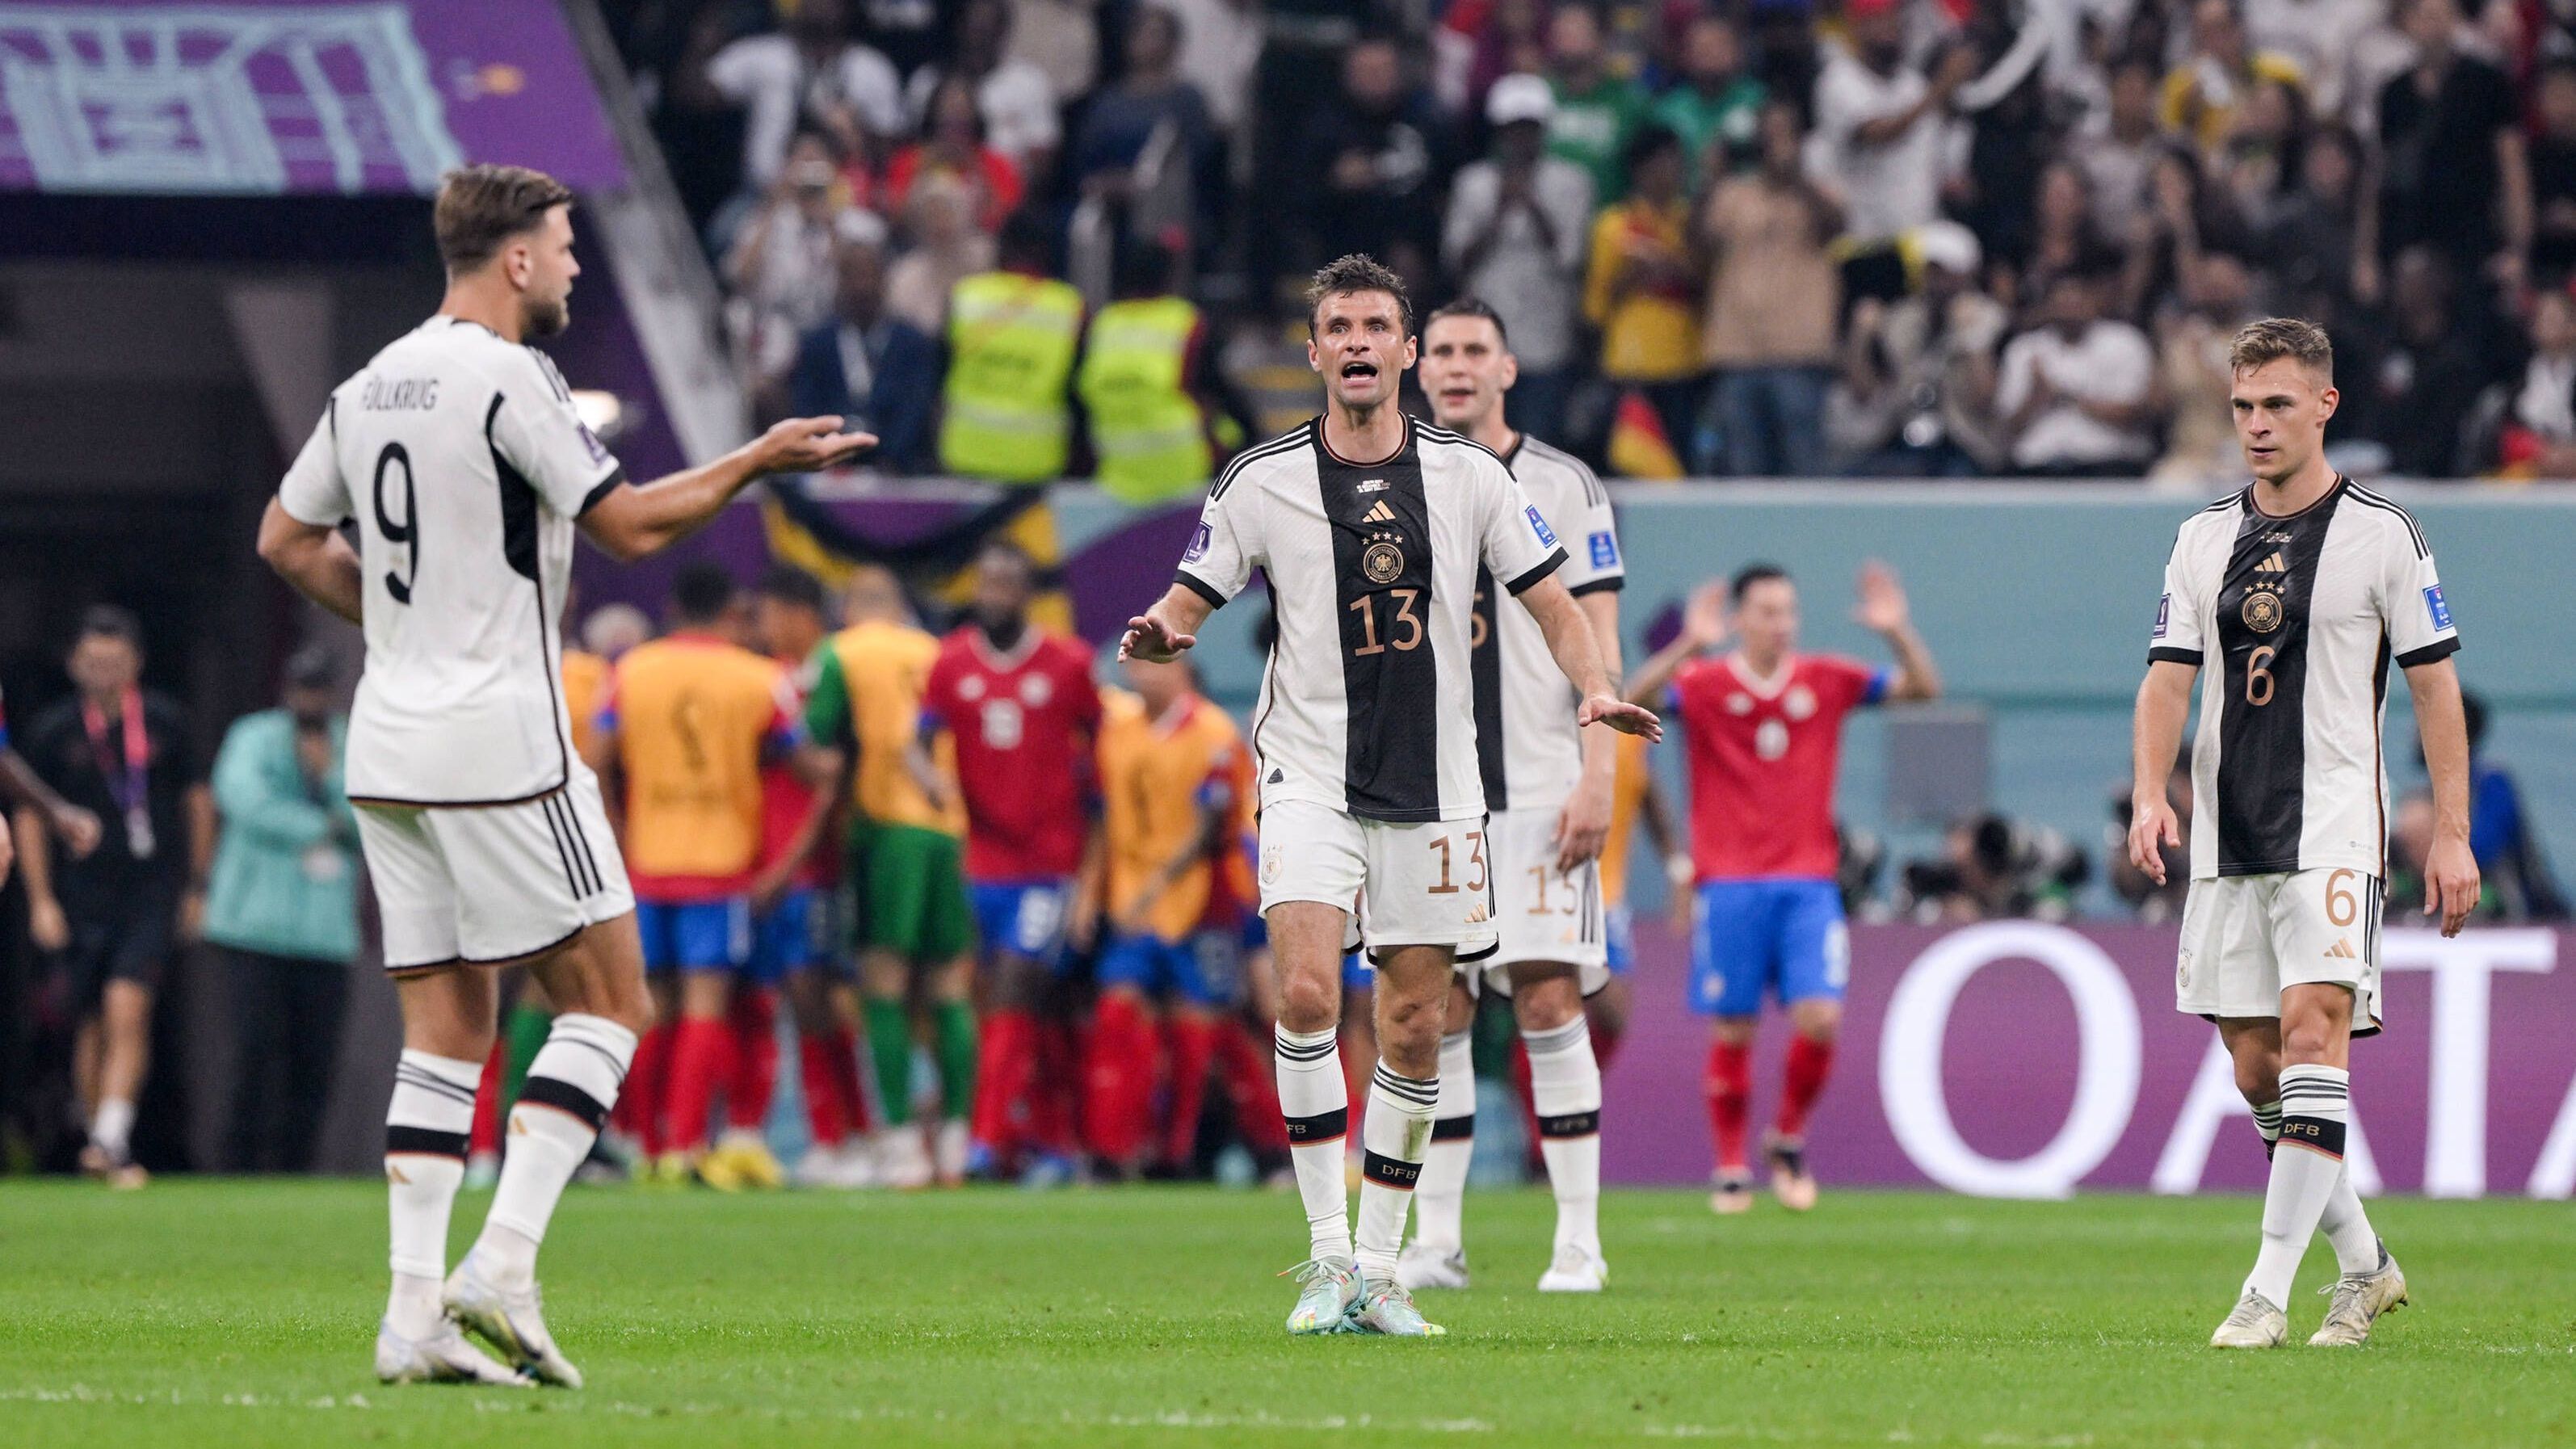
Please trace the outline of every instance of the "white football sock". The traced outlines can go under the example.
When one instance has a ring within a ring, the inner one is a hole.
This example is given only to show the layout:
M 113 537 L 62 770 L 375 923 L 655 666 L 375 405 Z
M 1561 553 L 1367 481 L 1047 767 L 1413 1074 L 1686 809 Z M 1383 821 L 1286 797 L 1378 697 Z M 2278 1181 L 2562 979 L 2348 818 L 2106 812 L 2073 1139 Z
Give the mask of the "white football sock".
M 97 1105 L 89 1130 L 90 1141 L 116 1162 L 125 1161 L 129 1151 L 131 1130 L 136 1116 L 135 1104 L 128 1099 L 102 1099 Z
M 2262 1220 L 2262 1244 L 2254 1270 L 2245 1282 L 2245 1290 L 2259 1293 L 2275 1307 L 2286 1307 L 2296 1272 L 2344 1168 L 2343 1157 L 2348 1109 L 2348 1072 L 2320 1065 L 2299 1065 L 2281 1071 L 2281 1137 L 2274 1151 Z
M 2319 1227 L 2336 1254 L 2340 1273 L 2348 1275 L 2375 1272 L 2382 1259 L 2381 1243 L 2352 1184 L 2348 1164 L 2320 1216 Z M 2254 1120 L 2270 1154 L 2280 1134 L 2281 1107 L 2277 1102 L 2252 1105 Z
M 1348 1199 L 1342 1152 L 1348 1133 L 1348 1103 L 1335 1028 L 1301 1034 L 1280 1026 L 1274 1033 L 1275 1075 L 1291 1148 L 1292 1162 L 1310 1231 L 1310 1257 L 1320 1261 L 1346 1263 L 1353 1261 Z
M 1476 1099 L 1472 1054 L 1472 1032 L 1462 1031 L 1442 1037 L 1439 1061 L 1439 1095 L 1416 1195 L 1418 1244 L 1445 1253 L 1463 1251 L 1463 1197 L 1472 1157 Z
M 1418 1079 L 1396 1074 L 1381 1060 L 1374 1070 L 1363 1132 L 1365 1148 L 1355 1243 L 1355 1262 L 1366 1282 L 1392 1281 L 1405 1229 L 1407 1213 L 1420 1177 L 1440 1092 L 1438 1078 Z
M 556 1016 L 546 1041 L 533 1060 L 507 1125 L 509 1143 L 495 1198 L 471 1258 L 495 1285 L 507 1291 L 523 1290 L 533 1284 L 536 1252 L 563 1191 L 588 1153 L 615 1100 L 636 1048 L 637 1034 L 606 1018 L 581 1012 Z
M 431 1336 L 443 1314 L 439 1298 L 453 1201 L 463 1175 L 481 1063 L 407 1049 L 401 1053 L 388 1111 L 384 1163 L 388 1182 L 392 1287 L 385 1318 L 398 1334 L 415 1340 Z
M 1538 1120 L 1542 1151 L 1558 1210 L 1554 1246 L 1577 1245 L 1599 1254 L 1597 1214 L 1599 1200 L 1601 1075 L 1584 1016 L 1578 1015 L 1566 1025 L 1550 1031 L 1522 1033 L 1531 1071 L 1532 1108 Z

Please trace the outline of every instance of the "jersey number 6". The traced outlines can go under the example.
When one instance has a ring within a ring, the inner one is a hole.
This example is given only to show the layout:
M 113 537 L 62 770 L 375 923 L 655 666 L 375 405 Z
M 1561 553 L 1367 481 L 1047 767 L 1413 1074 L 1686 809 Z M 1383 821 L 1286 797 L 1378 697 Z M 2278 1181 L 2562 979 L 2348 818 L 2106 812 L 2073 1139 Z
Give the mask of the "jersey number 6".
M 373 477 L 373 504 L 378 530 L 387 543 L 407 547 L 407 574 L 399 575 L 389 569 L 384 579 L 389 593 L 396 603 L 409 604 L 418 574 L 419 553 L 417 501 L 413 473 L 406 449 L 398 442 L 389 442 L 380 454 Z M 398 523 L 387 509 L 387 473 L 399 463 L 403 518 Z
M 2254 650 L 2249 660 L 2249 669 L 2245 683 L 2245 696 L 2248 704 L 2255 707 L 2267 706 L 2275 696 L 2276 681 L 2268 666 L 2277 653 L 2276 647 L 2266 645 Z

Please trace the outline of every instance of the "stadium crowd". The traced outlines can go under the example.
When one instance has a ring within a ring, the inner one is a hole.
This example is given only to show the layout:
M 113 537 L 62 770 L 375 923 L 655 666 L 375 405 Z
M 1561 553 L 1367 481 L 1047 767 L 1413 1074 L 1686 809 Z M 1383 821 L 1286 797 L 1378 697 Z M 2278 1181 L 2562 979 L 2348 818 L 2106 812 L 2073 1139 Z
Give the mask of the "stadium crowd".
M 1069 344 L 1013 385 L 1034 415 L 1071 417 L 1106 396 L 1071 345 L 1109 303 L 1161 297 L 1195 304 L 1170 338 L 1218 447 L 1310 405 L 1288 283 L 1328 256 L 1363 250 L 1390 262 L 1426 302 L 1472 292 L 1500 308 L 1523 361 L 1514 417 L 1623 475 L 2148 476 L 2196 487 L 2237 469 L 2220 409 L 2225 341 L 2243 319 L 2283 311 L 2328 324 L 2346 361 L 2337 461 L 2359 475 L 2569 477 L 2576 459 L 2576 29 L 2552 7 L 2453 0 L 1841 0 L 1841 4 L 1511 0 L 632 0 L 607 6 L 683 199 L 719 264 L 747 382 L 763 411 L 846 409 L 872 419 L 892 469 L 1015 478 L 1014 467 L 940 445 L 941 418 L 996 402 L 955 331 L 994 272 L 1068 281 L 1045 295 Z

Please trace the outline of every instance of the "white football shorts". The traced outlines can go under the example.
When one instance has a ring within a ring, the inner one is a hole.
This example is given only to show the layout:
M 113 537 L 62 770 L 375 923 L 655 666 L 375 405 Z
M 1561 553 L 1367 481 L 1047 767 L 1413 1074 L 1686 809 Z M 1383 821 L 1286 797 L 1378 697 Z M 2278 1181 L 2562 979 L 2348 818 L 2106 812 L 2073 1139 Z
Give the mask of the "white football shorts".
M 2380 930 L 2382 891 L 2379 879 L 2350 867 L 2192 880 L 2185 905 L 2177 961 L 2177 1007 L 2183 1012 L 2214 1018 L 2278 1018 L 2282 989 L 2296 984 L 2333 983 L 2354 990 L 2353 1036 L 2377 1032 L 2381 1023 Z
M 634 909 L 632 889 L 592 771 L 577 765 L 567 787 L 534 800 L 501 806 L 427 808 L 356 805 L 360 837 L 383 922 L 385 970 L 395 973 L 450 964 L 490 964 L 514 961 L 561 945 L 589 925 L 611 920 Z
M 1283 801 L 1264 807 L 1260 820 L 1260 888 L 1263 913 L 1281 901 L 1317 901 L 1354 913 L 1362 943 L 1372 958 L 1391 948 L 1410 945 L 1454 945 L 1462 962 L 1489 957 L 1498 944 L 1492 901 L 1494 872 L 1483 818 L 1437 822 L 1386 822 L 1361 818 L 1309 801 Z
M 1495 955 L 1480 964 L 1486 986 L 1508 995 L 1511 989 L 1506 967 L 1519 963 L 1565 963 L 1577 967 L 1580 990 L 1588 997 L 1609 981 L 1606 916 L 1597 861 L 1587 861 L 1570 873 L 1556 870 L 1559 808 L 1532 806 L 1497 812 L 1489 817 L 1488 852 L 1493 862 L 1500 946 Z

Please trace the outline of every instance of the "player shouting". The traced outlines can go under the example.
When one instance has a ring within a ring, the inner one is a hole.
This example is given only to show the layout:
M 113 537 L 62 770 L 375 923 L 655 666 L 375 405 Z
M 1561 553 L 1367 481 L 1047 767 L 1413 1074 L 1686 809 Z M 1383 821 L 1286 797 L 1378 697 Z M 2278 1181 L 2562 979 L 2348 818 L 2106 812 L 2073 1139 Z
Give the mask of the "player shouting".
M 1655 715 L 1615 697 L 1590 622 L 1556 574 L 1567 560 L 1549 524 L 1500 460 L 1470 439 L 1405 418 L 1395 405 L 1402 375 L 1417 357 L 1410 306 L 1397 275 L 1364 256 L 1328 264 L 1309 287 L 1310 364 L 1325 380 L 1327 407 L 1320 419 L 1240 455 L 1213 486 L 1173 586 L 1129 628 L 1121 652 L 1161 661 L 1192 647 L 1199 624 L 1264 568 L 1277 606 L 1278 633 L 1257 712 L 1262 902 L 1280 978 L 1277 1073 L 1311 1245 L 1288 1331 L 1435 1334 L 1394 1274 L 1411 1194 L 1421 1172 L 1439 1093 L 1441 1007 L 1458 957 L 1480 961 L 1496 949 L 1492 868 L 1471 681 L 1472 602 L 1480 566 L 1522 602 L 1576 693 L 1575 720 L 1657 736 Z M 1341 1167 L 1349 1104 L 1335 1051 L 1343 941 L 1353 918 L 1380 978 L 1375 997 L 1380 1056 L 1370 1093 L 1355 1244 Z
M 1753 1199 L 1746 1143 L 1752 1042 L 1765 993 L 1786 1007 L 1794 1027 L 1777 1114 L 1766 1143 L 1774 1193 L 1792 1211 L 1812 1208 L 1817 1190 L 1805 1156 L 1804 1126 L 1830 1072 L 1848 963 L 1833 797 L 1843 721 L 1852 709 L 1893 700 L 1930 700 L 1941 690 L 1933 660 L 1911 624 L 1905 596 L 1892 572 L 1873 562 L 1860 572 L 1857 621 L 1883 637 L 1898 661 L 1893 669 L 1796 651 L 1799 620 L 1797 589 L 1783 569 L 1756 563 L 1692 596 L 1677 638 L 1645 664 L 1628 688 L 1632 700 L 1664 697 L 1688 736 L 1692 852 L 1697 874 L 1691 996 L 1695 1009 L 1714 1018 L 1706 1080 L 1716 1159 L 1712 1208 L 1719 1213 L 1745 1212 Z M 1740 647 L 1721 658 L 1700 658 L 1723 642 L 1732 628 Z
M 1551 1264 L 1537 1283 L 1541 1292 L 1598 1292 L 1608 1276 L 1597 1228 L 1601 1075 L 1586 1023 L 1583 998 L 1607 985 L 1607 928 L 1597 862 L 1611 822 L 1617 734 L 1577 729 L 1566 682 L 1530 613 L 1504 607 L 1492 576 L 1478 569 L 1470 628 L 1472 691 L 1500 949 L 1450 990 L 1439 1066 L 1441 1095 L 1418 1195 L 1419 1233 L 1398 1267 L 1407 1287 L 1467 1288 L 1462 1212 L 1476 1107 L 1471 1043 L 1478 983 L 1508 994 L 1530 1063 L 1532 1107 L 1558 1215 Z M 1578 602 L 1609 675 L 1620 671 L 1617 593 L 1625 581 L 1607 492 L 1582 462 L 1509 426 L 1504 398 L 1519 372 L 1500 318 L 1484 303 L 1468 299 L 1433 311 L 1423 328 L 1421 380 L 1438 422 L 1498 454 L 1543 517 L 1572 540 L 1568 561 L 1555 575 Z
M 625 561 L 657 551 L 702 526 L 745 486 L 766 474 L 822 468 L 874 442 L 831 418 L 789 420 L 718 460 L 639 487 L 579 421 L 561 375 L 522 339 L 561 332 L 574 277 L 569 190 L 540 172 L 478 165 L 448 175 L 434 204 L 434 227 L 449 283 L 438 314 L 384 349 L 339 388 L 261 520 L 260 555 L 309 598 L 364 628 L 368 652 L 348 730 L 346 770 L 405 1026 L 386 1132 L 394 1285 L 376 1343 L 376 1371 L 387 1381 L 582 1382 L 543 1324 L 534 1268 L 549 1217 L 615 1100 L 650 1010 L 630 885 L 591 770 L 576 756 L 558 687 L 560 616 L 577 529 Z M 475 1086 L 495 1032 L 494 965 L 527 964 L 559 1012 L 510 1115 L 510 1147 L 482 1235 L 442 1290 L 448 1220 L 463 1168 Z M 518 1366 L 504 1368 L 464 1343 L 455 1325 L 473 1329 Z M 354 549 L 336 530 L 355 520 Z
M 2390 658 L 2405 670 L 2435 799 L 2435 836 L 2425 865 L 2426 911 L 2454 936 L 2479 900 L 2479 873 L 2469 844 L 2468 740 L 2454 663 L 2458 639 L 2422 529 L 2396 504 L 2336 474 L 2324 457 L 2324 429 L 2338 406 L 2330 339 L 2310 322 L 2275 318 L 2246 325 L 2231 345 L 2231 407 L 2253 482 L 2182 523 L 2165 577 L 2135 717 L 2130 861 L 2153 880 L 2165 881 L 2162 846 L 2182 843 L 2166 791 L 2199 669 L 2214 650 L 2192 755 L 2194 826 L 2176 977 L 2178 1008 L 2215 1021 L 2271 1158 L 2258 1257 L 2236 1307 L 2211 1338 L 2217 1348 L 2269 1348 L 2284 1342 L 2289 1289 L 2313 1234 L 2323 1226 L 2341 1270 L 2314 1346 L 2364 1343 L 2379 1313 L 2406 1300 L 2406 1280 L 2373 1231 L 2345 1168 L 2350 1040 L 2381 1029 L 2380 939 L 2388 816 L 2381 727 Z

